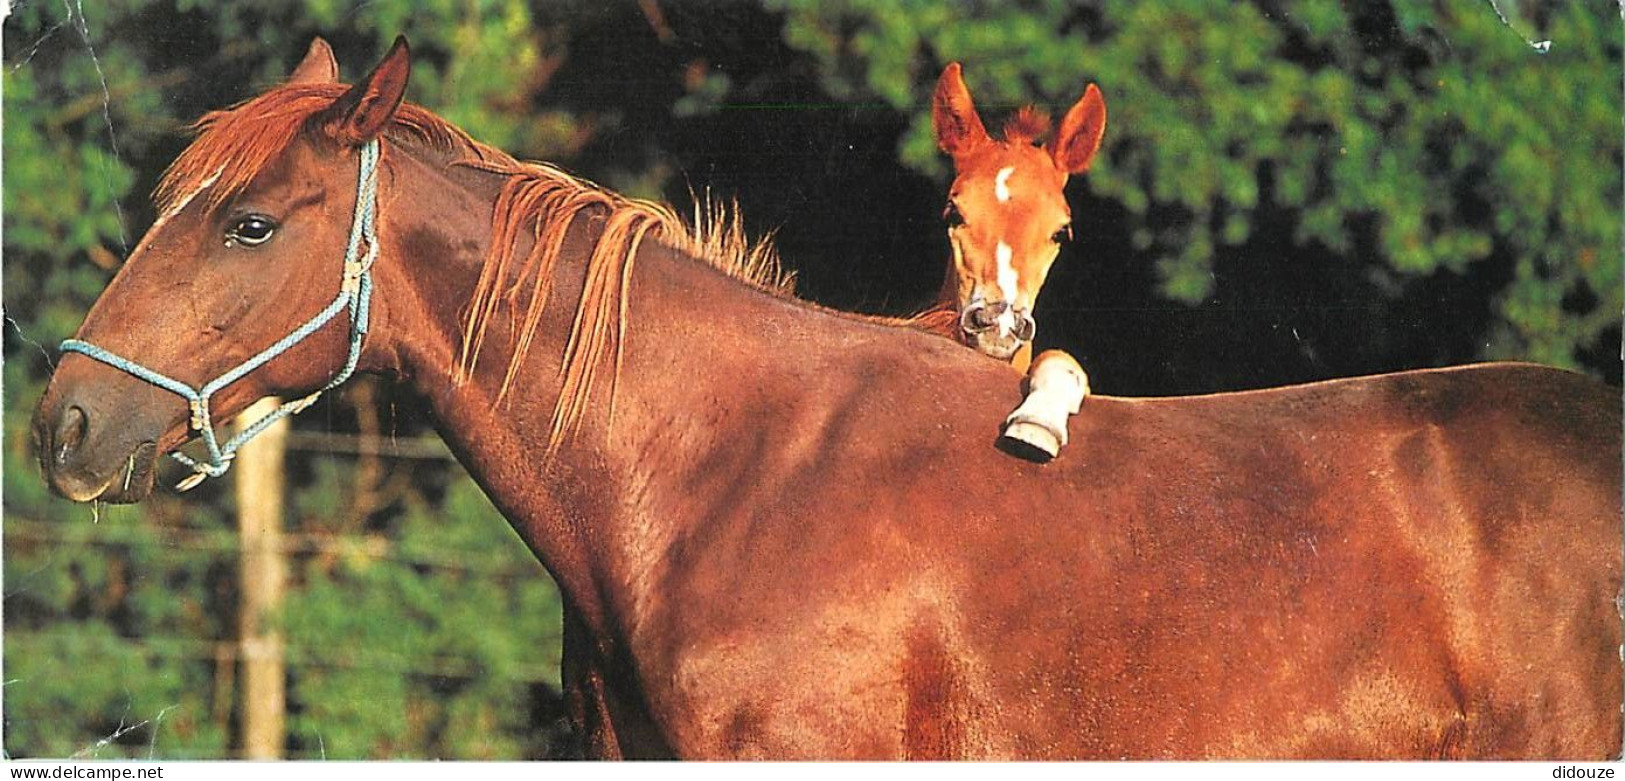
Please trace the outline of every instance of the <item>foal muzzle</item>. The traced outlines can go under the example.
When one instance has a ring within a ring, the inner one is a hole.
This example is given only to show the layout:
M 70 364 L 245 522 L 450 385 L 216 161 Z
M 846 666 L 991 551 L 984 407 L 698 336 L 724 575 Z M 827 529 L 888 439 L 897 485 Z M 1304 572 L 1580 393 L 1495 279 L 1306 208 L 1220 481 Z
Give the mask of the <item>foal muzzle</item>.
M 1015 307 L 1004 301 L 989 302 L 977 299 L 961 311 L 960 324 L 966 342 L 980 351 L 997 358 L 1008 359 L 1019 349 L 1035 337 L 1036 325 L 1028 309 Z

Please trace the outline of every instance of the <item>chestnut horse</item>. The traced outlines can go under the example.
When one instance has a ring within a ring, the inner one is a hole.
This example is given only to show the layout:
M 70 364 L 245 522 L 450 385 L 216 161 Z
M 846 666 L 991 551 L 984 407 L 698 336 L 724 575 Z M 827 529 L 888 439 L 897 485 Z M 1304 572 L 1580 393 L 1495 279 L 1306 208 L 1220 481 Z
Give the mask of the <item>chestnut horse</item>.
M 1073 423 L 1091 447 L 1041 467 L 985 447 L 1016 394 L 1006 369 L 936 337 L 825 311 L 775 292 L 736 243 L 694 241 L 666 208 L 617 196 L 546 166 L 522 163 L 476 142 L 426 109 L 403 102 L 410 62 L 403 40 L 353 89 L 309 75 L 205 119 L 158 189 L 159 219 L 91 310 L 41 400 L 34 426 L 43 473 L 56 491 L 75 500 L 138 501 L 153 488 L 155 458 L 198 434 L 197 408 L 233 416 L 260 396 L 309 394 L 356 370 L 394 376 L 423 395 L 444 438 L 562 587 L 581 657 L 599 681 L 602 754 L 794 758 L 1612 757 L 1620 752 L 1620 394 L 1579 375 L 1519 364 L 1426 371 L 1244 393 L 1161 400 L 1093 399 Z
M 1049 350 L 1031 359 L 1036 326 L 1031 310 L 1063 242 L 1071 238 L 1071 214 L 1063 191 L 1069 176 L 1087 172 L 1100 146 L 1106 126 L 1106 108 L 1100 92 L 1092 83 L 1065 115 L 1058 131 L 1052 135 L 1050 117 L 1030 105 L 1015 113 L 1006 124 L 999 140 L 986 132 L 958 63 L 950 63 L 940 76 L 933 98 L 933 126 L 939 148 L 953 158 L 955 175 L 944 212 L 952 254 L 939 300 L 940 311 L 953 314 L 951 318 L 934 318 L 940 331 L 1028 373 L 1028 395 L 1006 421 L 1005 439 L 1026 444 L 1021 451 L 1042 458 L 1055 456 L 1067 440 L 1067 415 L 1076 414 L 1089 389 L 1087 376 L 1074 358 L 1061 350 Z

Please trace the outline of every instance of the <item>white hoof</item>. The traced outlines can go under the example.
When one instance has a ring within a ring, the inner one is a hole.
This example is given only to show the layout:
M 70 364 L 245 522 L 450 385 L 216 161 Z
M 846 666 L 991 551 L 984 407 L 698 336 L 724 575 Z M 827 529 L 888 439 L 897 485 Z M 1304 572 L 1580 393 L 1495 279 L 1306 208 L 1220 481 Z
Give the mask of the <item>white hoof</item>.
M 1008 424 L 1002 436 L 1007 449 L 1024 458 L 1040 462 L 1046 462 L 1056 457 L 1063 445 L 1063 441 L 1043 425 L 1029 421 L 1014 421 Z
M 1001 444 L 1015 455 L 1041 462 L 1055 458 L 1068 441 L 1068 421 L 1070 416 L 1079 412 L 1083 400 L 1089 393 L 1088 377 L 1070 356 L 1062 352 L 1053 350 L 1042 353 L 1029 370 L 1027 394 L 1020 405 L 1006 418 Z

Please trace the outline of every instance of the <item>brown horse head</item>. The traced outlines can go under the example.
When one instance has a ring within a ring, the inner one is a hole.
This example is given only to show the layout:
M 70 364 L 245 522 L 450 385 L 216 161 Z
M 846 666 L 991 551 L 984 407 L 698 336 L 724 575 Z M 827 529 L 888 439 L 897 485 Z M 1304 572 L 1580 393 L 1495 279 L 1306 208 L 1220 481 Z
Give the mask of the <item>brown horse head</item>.
M 1036 332 L 1031 310 L 1062 242 L 1071 236 L 1071 214 L 1062 190 L 1069 176 L 1087 171 L 1100 145 L 1106 122 L 1106 109 L 1100 92 L 1092 83 L 1064 117 L 1058 132 L 1050 136 L 1050 117 L 1029 106 L 1014 114 L 996 141 L 986 132 L 961 74 L 960 64 L 952 63 L 942 73 L 934 95 L 933 120 L 938 146 L 953 158 L 956 173 L 945 212 L 954 263 L 945 282 L 945 294 L 951 293 L 959 311 L 962 340 L 989 355 L 1008 360 L 1029 343 Z
M 194 389 L 224 375 L 308 322 L 339 294 L 348 233 L 358 194 L 358 148 L 380 133 L 401 103 L 408 75 L 406 41 L 400 40 L 373 73 L 351 89 L 334 82 L 338 70 L 328 45 L 317 39 L 289 83 L 231 109 L 208 114 L 198 123 L 199 137 L 168 170 L 154 194 L 159 216 L 79 328 L 76 339 Z M 184 398 L 130 372 L 80 354 L 65 352 L 35 416 L 34 435 L 44 474 L 55 491 L 73 500 L 138 501 L 152 489 L 156 456 L 179 447 L 201 430 Z M 212 418 L 225 421 L 262 396 L 307 393 L 336 376 L 344 364 L 348 337 L 341 317 L 219 391 L 212 399 Z

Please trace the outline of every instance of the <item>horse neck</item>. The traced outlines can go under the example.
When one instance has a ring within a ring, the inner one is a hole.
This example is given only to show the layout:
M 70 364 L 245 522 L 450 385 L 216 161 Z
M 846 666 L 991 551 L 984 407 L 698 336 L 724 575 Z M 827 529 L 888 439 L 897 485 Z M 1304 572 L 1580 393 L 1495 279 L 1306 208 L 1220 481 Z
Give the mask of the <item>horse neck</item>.
M 454 378 L 462 324 L 490 240 L 491 216 L 502 177 L 484 173 L 450 172 L 432 162 L 409 156 L 397 161 L 398 181 L 411 182 L 412 192 L 445 192 L 428 203 L 401 196 L 382 208 L 381 237 L 397 261 L 378 274 L 378 356 L 374 368 L 406 378 L 431 404 L 442 437 L 559 583 L 570 602 L 600 637 L 612 636 L 636 620 L 651 578 L 683 519 L 646 511 L 643 502 L 660 499 L 650 485 L 670 482 L 682 470 L 702 460 L 694 453 L 726 443 L 740 424 L 716 412 L 717 394 L 728 378 L 772 377 L 766 357 L 774 347 L 758 325 L 779 322 L 798 305 L 776 299 L 650 241 L 640 250 L 633 277 L 625 362 L 614 388 L 614 420 L 608 420 L 609 381 L 599 384 L 580 429 L 550 457 L 545 454 L 554 406 L 560 394 L 562 354 L 581 294 L 597 220 L 576 218 L 554 272 L 548 302 L 512 389 L 499 400 L 508 365 L 506 349 L 518 341 L 514 328 L 521 316 L 510 309 L 492 319 L 485 354 L 463 382 Z M 391 207 L 402 208 L 400 219 L 388 220 Z M 767 392 L 792 392 L 781 386 Z

